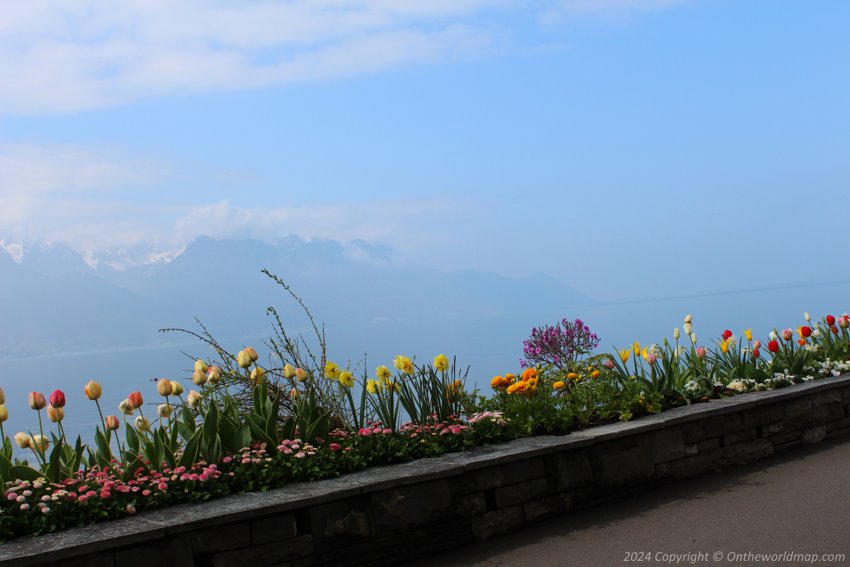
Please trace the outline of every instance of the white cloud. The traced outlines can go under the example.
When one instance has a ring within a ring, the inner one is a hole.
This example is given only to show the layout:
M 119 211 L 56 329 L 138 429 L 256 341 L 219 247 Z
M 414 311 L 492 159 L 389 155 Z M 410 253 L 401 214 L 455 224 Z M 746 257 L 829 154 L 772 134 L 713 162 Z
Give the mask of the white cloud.
M 95 109 L 149 97 L 295 83 L 385 70 L 411 64 L 454 60 L 489 51 L 510 42 L 510 32 L 492 22 L 505 14 L 508 19 L 542 9 L 539 18 L 547 24 L 585 14 L 615 14 L 663 8 L 678 0 L 563 0 L 559 2 L 527 3 L 516 0 L 356 0 L 226 1 L 105 0 L 5 2 L 0 17 L 0 76 L 10 78 L 0 90 L 0 113 L 34 114 Z

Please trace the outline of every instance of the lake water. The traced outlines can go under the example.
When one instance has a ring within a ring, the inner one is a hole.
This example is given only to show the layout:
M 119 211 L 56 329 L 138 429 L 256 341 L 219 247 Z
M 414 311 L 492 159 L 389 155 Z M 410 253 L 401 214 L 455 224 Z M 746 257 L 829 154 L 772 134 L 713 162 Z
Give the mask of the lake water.
M 602 338 L 600 349 L 607 351 L 634 342 L 659 342 L 665 337 L 670 338 L 674 327 L 681 325 L 684 315 L 691 313 L 701 344 L 709 344 L 727 328 L 740 335 L 745 328 L 752 328 L 757 337 L 764 338 L 773 327 L 796 327 L 804 323 L 802 313 L 809 310 L 817 318 L 827 313 L 837 315 L 850 309 L 850 284 L 841 283 L 780 289 L 747 291 L 711 296 L 665 299 L 583 307 L 552 315 L 547 321 L 527 314 L 509 311 L 473 320 L 388 323 L 377 322 L 365 327 L 349 328 L 329 326 L 330 357 L 344 366 L 348 357 L 356 364 L 367 351 L 367 367 L 372 371 L 377 364 L 391 365 L 392 357 L 401 353 L 428 360 L 437 353 L 458 354 L 458 362 L 471 367 L 469 384 L 487 390 L 492 375 L 518 370 L 522 343 L 532 326 L 555 322 L 562 316 L 582 318 Z M 0 361 L 0 386 L 5 390 L 10 417 L 4 425 L 7 436 L 22 430 L 38 431 L 36 413 L 27 407 L 27 393 L 34 390 L 49 395 L 53 389 L 63 389 L 67 398 L 64 426 L 70 436 L 82 435 L 88 441 L 99 418 L 95 405 L 83 395 L 83 385 L 92 378 L 102 384 L 104 393 L 100 401 L 105 414 L 118 414 L 117 405 L 132 391 L 141 390 L 147 403 L 160 403 L 154 381 L 161 377 L 181 379 L 188 391 L 194 361 L 182 351 L 207 358 L 212 353 L 205 345 L 176 336 L 172 344 L 148 348 Z M 234 352 L 242 345 L 254 345 L 262 354 L 261 337 L 247 337 L 240 341 L 232 341 Z M 153 416 L 155 411 L 152 406 L 145 414 Z

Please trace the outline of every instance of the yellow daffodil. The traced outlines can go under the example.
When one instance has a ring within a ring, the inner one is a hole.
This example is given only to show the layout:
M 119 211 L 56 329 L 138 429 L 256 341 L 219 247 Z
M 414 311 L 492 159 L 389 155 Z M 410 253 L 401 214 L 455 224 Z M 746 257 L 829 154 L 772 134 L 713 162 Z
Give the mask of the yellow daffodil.
M 352 388 L 354 385 L 354 381 L 352 373 L 348 371 L 342 371 L 339 375 L 338 382 L 343 386 L 347 388 Z
M 380 388 L 379 384 L 376 380 L 368 379 L 366 385 L 366 389 L 368 394 L 376 394 Z
M 325 364 L 324 373 L 325 377 L 331 379 L 335 380 L 339 378 L 340 374 L 340 370 L 337 364 L 333 362 L 329 361 Z
M 438 371 L 443 372 L 447 371 L 449 366 L 449 361 L 447 357 L 442 354 L 438 354 L 433 360 L 433 364 L 434 368 Z
M 394 360 L 394 365 L 396 369 L 405 374 L 412 374 L 413 370 L 413 365 L 411 359 L 407 357 L 402 355 L 398 355 Z
M 376 375 L 379 379 L 384 380 L 388 380 L 391 375 L 390 371 L 385 365 L 381 365 L 376 368 Z

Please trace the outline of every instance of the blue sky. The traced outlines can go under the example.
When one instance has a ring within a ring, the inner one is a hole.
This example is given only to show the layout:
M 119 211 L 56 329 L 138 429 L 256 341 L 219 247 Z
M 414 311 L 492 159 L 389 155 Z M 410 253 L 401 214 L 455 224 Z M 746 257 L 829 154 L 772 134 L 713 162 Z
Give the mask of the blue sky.
M 597 299 L 619 300 L 848 279 L 850 192 L 850 4 L 844 1 L 580 0 L 525 2 L 501 0 L 218 2 L 87 2 L 5 5 L 0 22 L 0 233 L 7 246 L 30 238 L 65 243 L 90 254 L 149 242 L 156 251 L 177 251 L 195 236 L 250 237 L 273 241 L 287 234 L 343 240 L 359 238 L 395 247 L 399 263 L 512 274 L 549 273 Z

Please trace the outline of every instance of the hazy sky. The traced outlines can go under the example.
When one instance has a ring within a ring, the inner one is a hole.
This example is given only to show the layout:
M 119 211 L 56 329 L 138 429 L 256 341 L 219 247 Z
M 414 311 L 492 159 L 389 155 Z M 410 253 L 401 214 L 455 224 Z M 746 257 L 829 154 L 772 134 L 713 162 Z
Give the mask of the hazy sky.
M 177 250 L 197 235 L 275 240 L 287 234 L 343 240 L 358 238 L 395 247 L 399 262 L 512 274 L 549 273 L 597 299 L 617 300 L 850 279 L 850 33 L 850 3 L 843 0 L 575 0 L 518 2 L 510 0 L 292 0 L 284 2 L 108 1 L 3 3 L 0 15 L 0 233 L 6 244 L 43 238 L 89 252 L 149 242 L 161 250 Z

